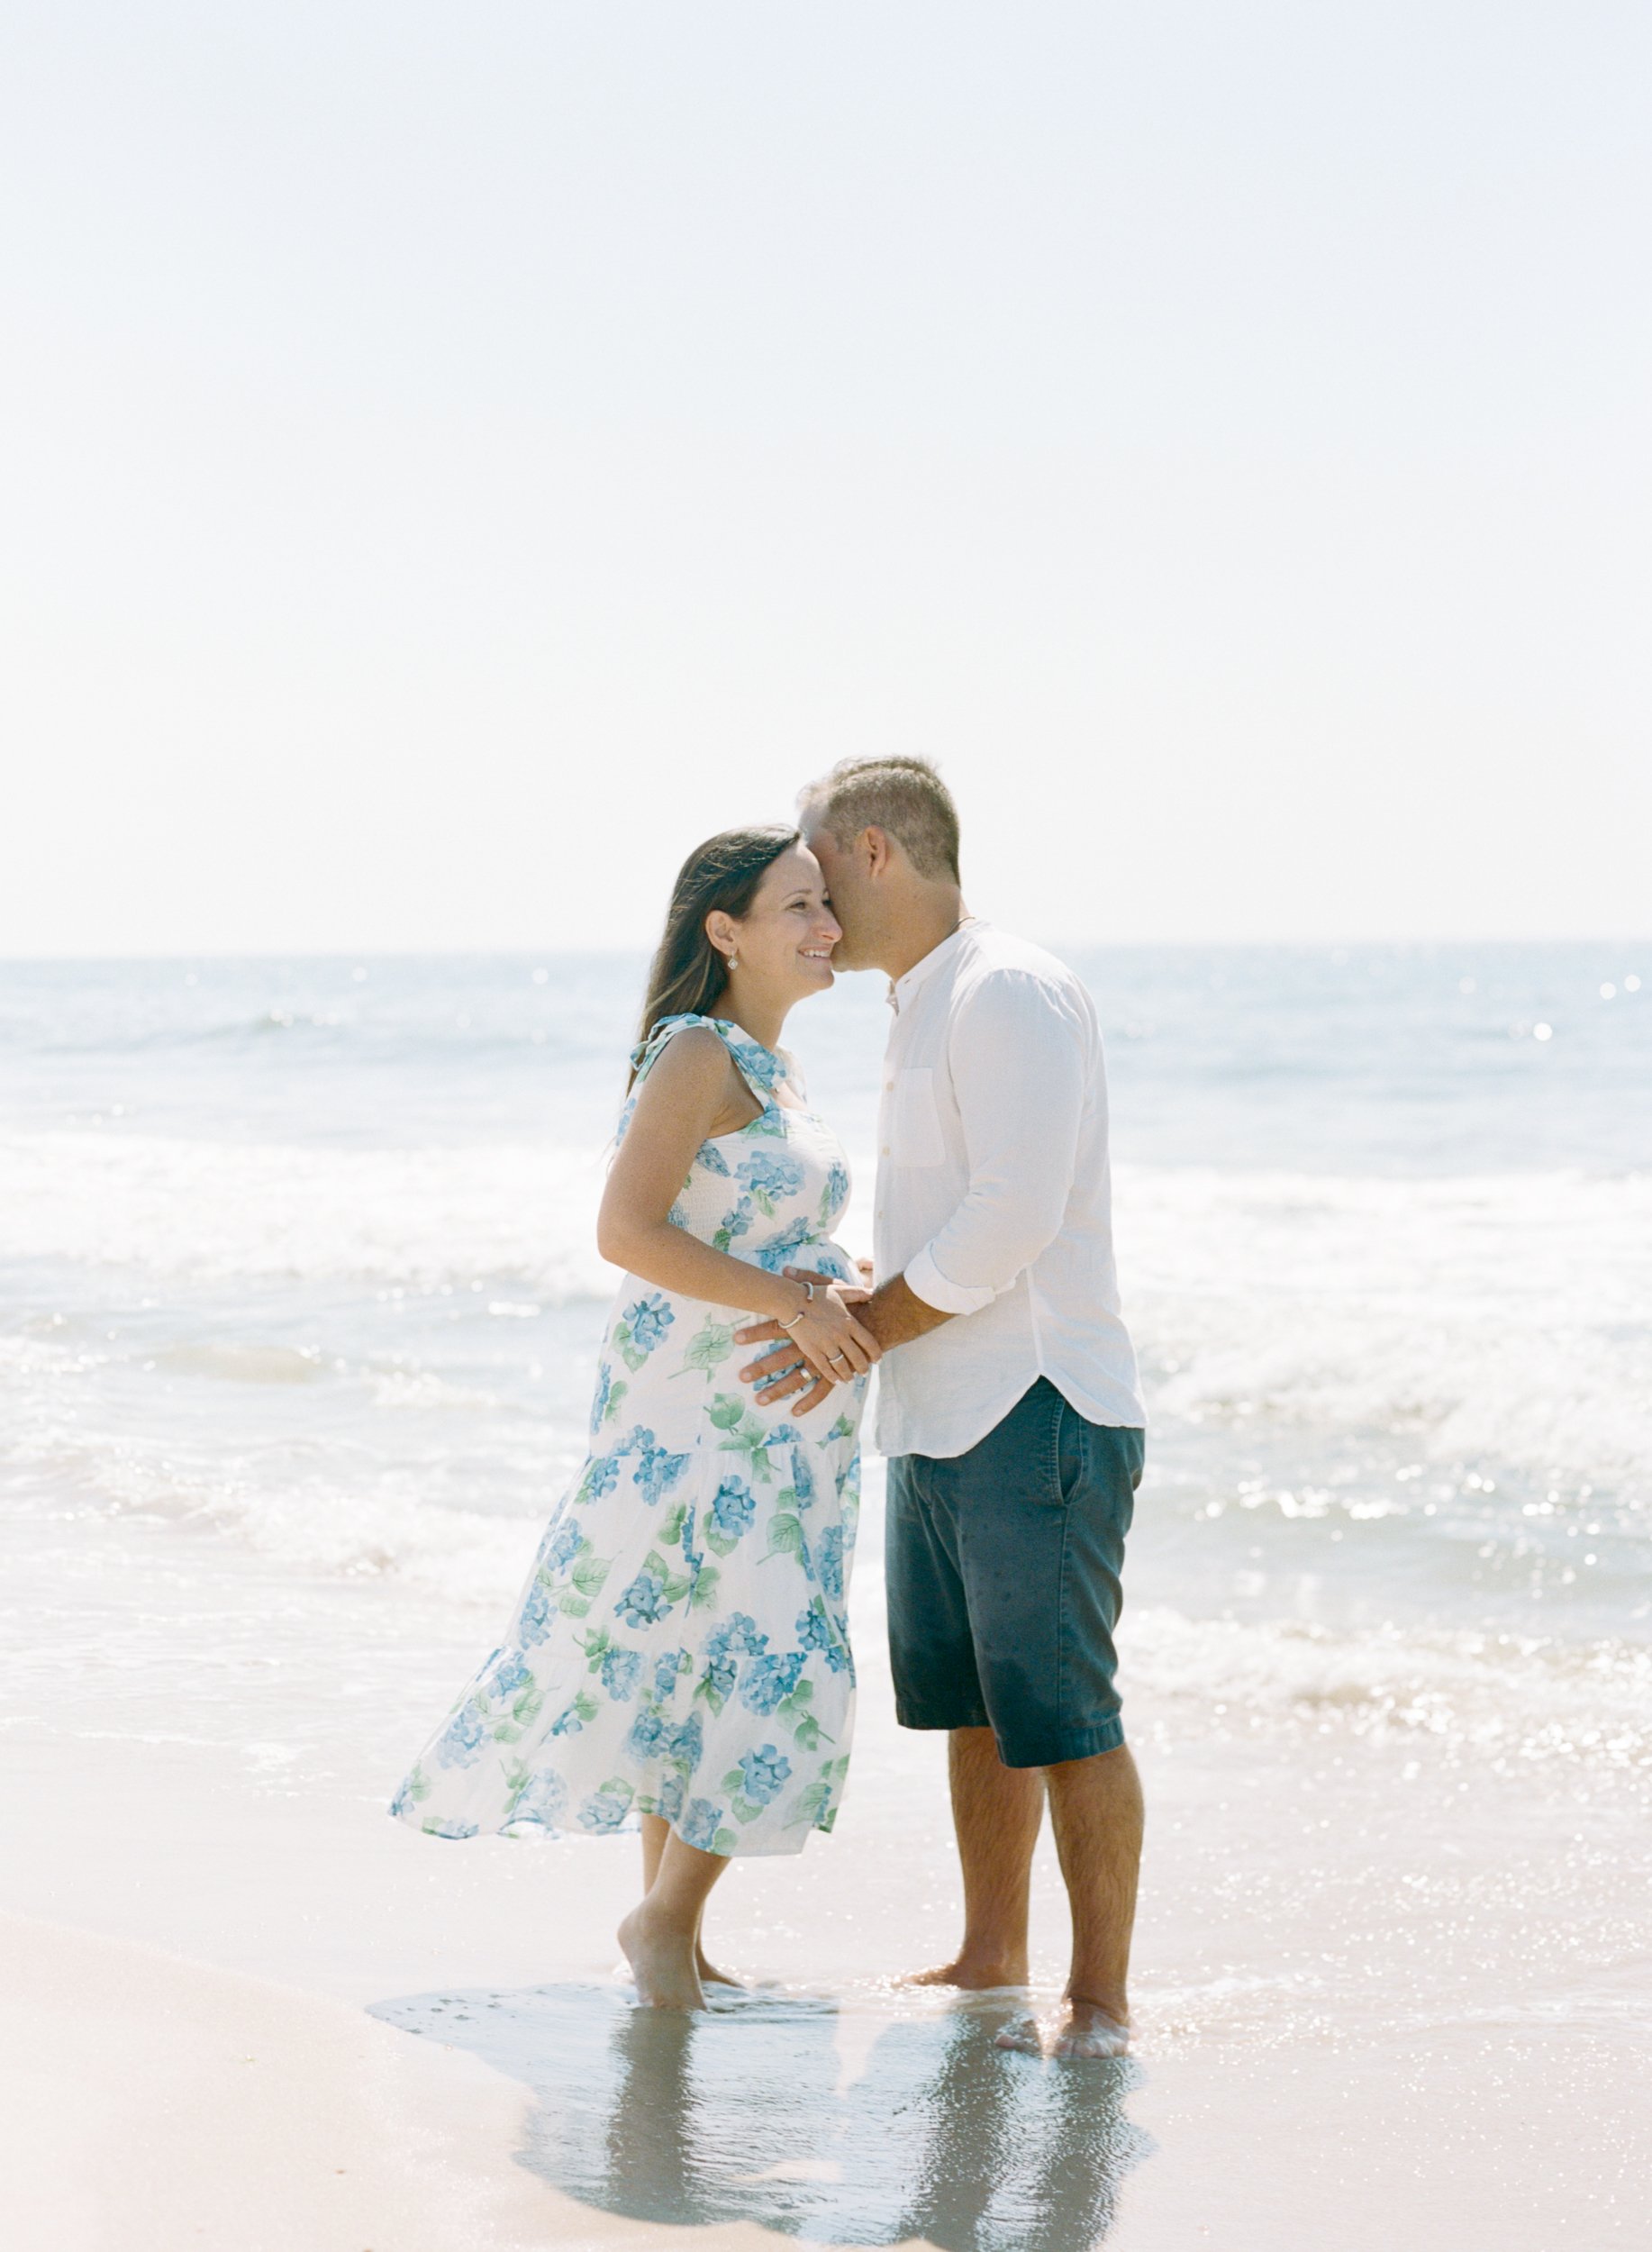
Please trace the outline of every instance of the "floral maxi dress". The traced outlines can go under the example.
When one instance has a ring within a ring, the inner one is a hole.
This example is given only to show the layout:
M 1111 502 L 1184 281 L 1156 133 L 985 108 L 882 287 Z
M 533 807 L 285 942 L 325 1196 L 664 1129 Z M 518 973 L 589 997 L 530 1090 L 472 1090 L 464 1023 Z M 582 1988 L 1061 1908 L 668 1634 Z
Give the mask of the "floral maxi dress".
M 733 1334 L 751 1313 L 667 1292 L 626 1276 L 605 1331 L 591 1419 L 590 1454 L 546 1532 L 503 1641 L 469 1684 L 400 1788 L 390 1812 L 416 1829 L 444 1838 L 556 1831 L 613 1833 L 658 1813 L 690 1845 L 722 1855 L 791 1853 L 834 1821 L 848 1766 L 855 1689 L 845 1603 L 858 1502 L 858 1425 L 867 1379 L 843 1385 L 804 1418 L 759 1404 L 734 1372 L 746 1356 Z M 775 1100 L 783 1083 L 799 1092 L 791 1061 L 715 1018 L 667 1018 L 638 1054 L 640 1079 L 683 1025 L 709 1025 L 764 1108 L 749 1125 L 701 1145 L 670 1219 L 691 1234 L 770 1273 L 796 1263 L 854 1282 L 857 1270 L 829 1232 L 847 1204 L 850 1180 L 841 1147 L 814 1113 Z

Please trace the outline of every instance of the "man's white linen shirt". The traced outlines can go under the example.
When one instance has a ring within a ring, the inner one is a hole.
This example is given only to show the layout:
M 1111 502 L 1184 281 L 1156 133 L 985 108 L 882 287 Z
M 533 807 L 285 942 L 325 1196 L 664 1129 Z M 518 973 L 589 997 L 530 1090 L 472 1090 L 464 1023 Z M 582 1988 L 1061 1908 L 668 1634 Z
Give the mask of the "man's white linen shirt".
M 981 1440 L 1042 1375 L 1091 1422 L 1140 1428 L 1145 1422 L 1132 1346 L 1121 1315 L 1112 1234 L 1107 1103 L 1101 1037 L 1090 995 L 1068 968 L 1044 950 L 971 918 L 890 987 L 894 1015 L 882 1080 L 875 1219 L 875 1271 L 879 1283 L 900 1273 L 919 1299 L 958 1318 L 887 1353 L 879 1365 L 876 1444 L 885 1455 L 958 1456 Z

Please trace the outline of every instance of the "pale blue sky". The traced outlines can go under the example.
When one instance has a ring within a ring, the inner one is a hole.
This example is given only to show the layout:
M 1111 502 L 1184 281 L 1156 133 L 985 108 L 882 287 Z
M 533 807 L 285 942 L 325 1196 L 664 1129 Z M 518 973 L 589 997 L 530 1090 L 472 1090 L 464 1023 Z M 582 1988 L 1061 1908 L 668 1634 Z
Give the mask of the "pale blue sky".
M 972 903 L 1040 935 L 1068 940 L 1646 933 L 1652 795 L 1647 663 L 1652 17 L 1633 5 L 1177 4 L 721 5 L 719 0 L 486 5 L 12 0 L 0 37 L 0 260 L 9 341 L 0 374 L 7 818 L 0 827 L 0 953 L 611 944 L 647 940 L 683 849 L 720 824 L 785 813 L 794 785 L 841 753 L 894 746 L 938 755 L 963 801 Z

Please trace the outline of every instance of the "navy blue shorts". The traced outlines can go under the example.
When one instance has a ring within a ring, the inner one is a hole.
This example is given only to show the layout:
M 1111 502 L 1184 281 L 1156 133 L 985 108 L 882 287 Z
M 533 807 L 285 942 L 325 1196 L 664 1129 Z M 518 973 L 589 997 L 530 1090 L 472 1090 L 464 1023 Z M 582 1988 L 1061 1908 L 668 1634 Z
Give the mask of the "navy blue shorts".
M 1042 1766 L 1103 1753 L 1123 1744 L 1113 1634 L 1121 1606 L 1120 1575 L 1146 1447 L 1142 1430 L 1091 1423 L 1042 1377 L 981 1441 L 957 1457 L 895 1457 L 887 1465 L 886 1569 L 889 1630 L 898 1721 L 919 1730 L 991 1726 L 1002 1761 L 1012 1768 Z

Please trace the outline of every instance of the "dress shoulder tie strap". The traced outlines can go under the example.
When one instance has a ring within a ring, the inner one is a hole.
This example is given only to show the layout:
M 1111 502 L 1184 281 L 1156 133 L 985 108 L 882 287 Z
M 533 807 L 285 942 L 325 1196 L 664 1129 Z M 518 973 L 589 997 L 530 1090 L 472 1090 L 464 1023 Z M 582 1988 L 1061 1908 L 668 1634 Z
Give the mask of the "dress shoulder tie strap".
M 708 1028 L 720 1038 L 742 1077 L 767 1109 L 771 1103 L 776 1086 L 787 1076 L 788 1062 L 727 1021 L 698 1012 L 685 1012 L 658 1020 L 646 1040 L 632 1051 L 631 1059 L 638 1084 L 645 1077 L 676 1031 L 693 1026 Z

